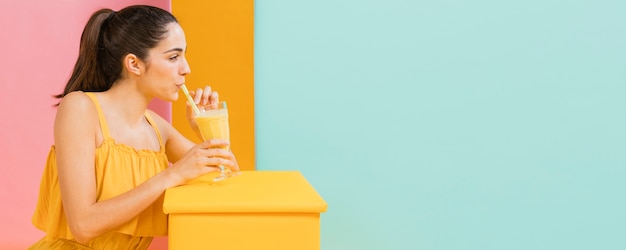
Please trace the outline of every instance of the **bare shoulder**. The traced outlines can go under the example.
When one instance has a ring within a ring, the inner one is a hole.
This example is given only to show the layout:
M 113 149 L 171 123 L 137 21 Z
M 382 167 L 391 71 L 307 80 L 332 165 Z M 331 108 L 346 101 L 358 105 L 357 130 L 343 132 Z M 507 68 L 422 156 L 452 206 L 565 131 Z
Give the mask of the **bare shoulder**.
M 95 107 L 92 101 L 84 92 L 78 91 L 74 91 L 64 96 L 59 105 L 59 112 L 64 111 L 71 111 L 72 114 L 76 112 L 81 113 L 87 112 L 85 113 L 93 113 Z
M 99 127 L 97 110 L 92 100 L 84 92 L 76 91 L 65 95 L 59 104 L 55 120 L 55 138 L 65 138 L 64 141 L 70 141 L 69 138 L 72 137 L 82 138 L 81 141 L 85 141 L 89 138 L 97 139 L 94 135 L 98 135 Z

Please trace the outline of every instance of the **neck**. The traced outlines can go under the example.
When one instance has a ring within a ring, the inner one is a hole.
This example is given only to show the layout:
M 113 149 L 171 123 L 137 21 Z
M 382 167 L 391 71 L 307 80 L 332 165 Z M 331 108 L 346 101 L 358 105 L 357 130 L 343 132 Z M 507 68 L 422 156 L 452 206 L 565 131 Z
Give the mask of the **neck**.
M 115 83 L 111 88 L 103 93 L 103 95 L 109 108 L 113 109 L 120 117 L 117 117 L 124 120 L 130 124 L 143 121 L 145 112 L 151 99 L 151 97 L 145 95 L 137 89 L 135 87 L 136 85 L 124 80 Z

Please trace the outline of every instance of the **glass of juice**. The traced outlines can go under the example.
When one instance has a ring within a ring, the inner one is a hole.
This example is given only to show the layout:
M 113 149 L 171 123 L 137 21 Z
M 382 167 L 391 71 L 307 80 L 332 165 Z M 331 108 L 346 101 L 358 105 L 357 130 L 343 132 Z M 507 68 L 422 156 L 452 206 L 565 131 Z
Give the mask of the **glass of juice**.
M 224 101 L 205 109 L 201 109 L 199 113 L 194 118 L 204 140 L 217 139 L 222 139 L 230 142 L 230 133 L 228 117 L 228 109 L 225 101 Z M 214 181 L 220 181 L 239 174 L 234 172 L 230 169 L 220 165 L 221 170 L 220 175 L 214 178 Z M 224 149 L 230 150 L 228 146 Z

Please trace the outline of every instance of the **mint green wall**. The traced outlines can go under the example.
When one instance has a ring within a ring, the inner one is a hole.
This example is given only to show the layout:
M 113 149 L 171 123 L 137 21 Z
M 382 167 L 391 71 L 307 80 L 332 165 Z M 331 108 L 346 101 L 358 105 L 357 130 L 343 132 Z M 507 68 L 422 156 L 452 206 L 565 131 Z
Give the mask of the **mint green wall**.
M 401 0 L 371 1 L 348 0 L 340 1 L 321 0 L 317 1 L 255 1 L 255 75 L 257 166 L 260 170 L 300 170 L 330 205 L 322 217 L 322 249 L 435 249 L 439 250 L 564 249 L 626 249 L 626 115 L 626 2 L 602 0 L 588 1 L 537 0 L 517 1 L 476 0 L 418 1 Z

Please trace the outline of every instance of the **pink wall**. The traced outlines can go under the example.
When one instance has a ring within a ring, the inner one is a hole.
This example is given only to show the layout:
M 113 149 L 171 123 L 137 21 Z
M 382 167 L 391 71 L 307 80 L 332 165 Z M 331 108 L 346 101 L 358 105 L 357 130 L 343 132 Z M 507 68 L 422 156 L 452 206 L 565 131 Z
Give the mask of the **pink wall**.
M 73 66 L 78 52 L 78 45 L 83 26 L 92 12 L 102 7 L 117 9 L 133 4 L 147 4 L 171 9 L 170 0 L 62 0 L 58 1 L 38 0 L 2 0 L 0 4 L 0 46 L 2 50 L 2 60 L 0 60 L 0 121 L 0 154 L 2 161 L 0 168 L 0 249 L 23 249 L 42 237 L 43 233 L 33 227 L 31 223 L 31 218 L 38 195 L 39 183 L 48 151 L 53 141 L 52 126 L 56 110 L 51 106 L 57 101 L 50 96 L 61 92 Z M 151 104 L 159 113 L 169 119 L 172 115 L 169 103 L 158 102 Z M 161 238 L 152 245 L 151 249 L 166 249 L 166 239 Z

